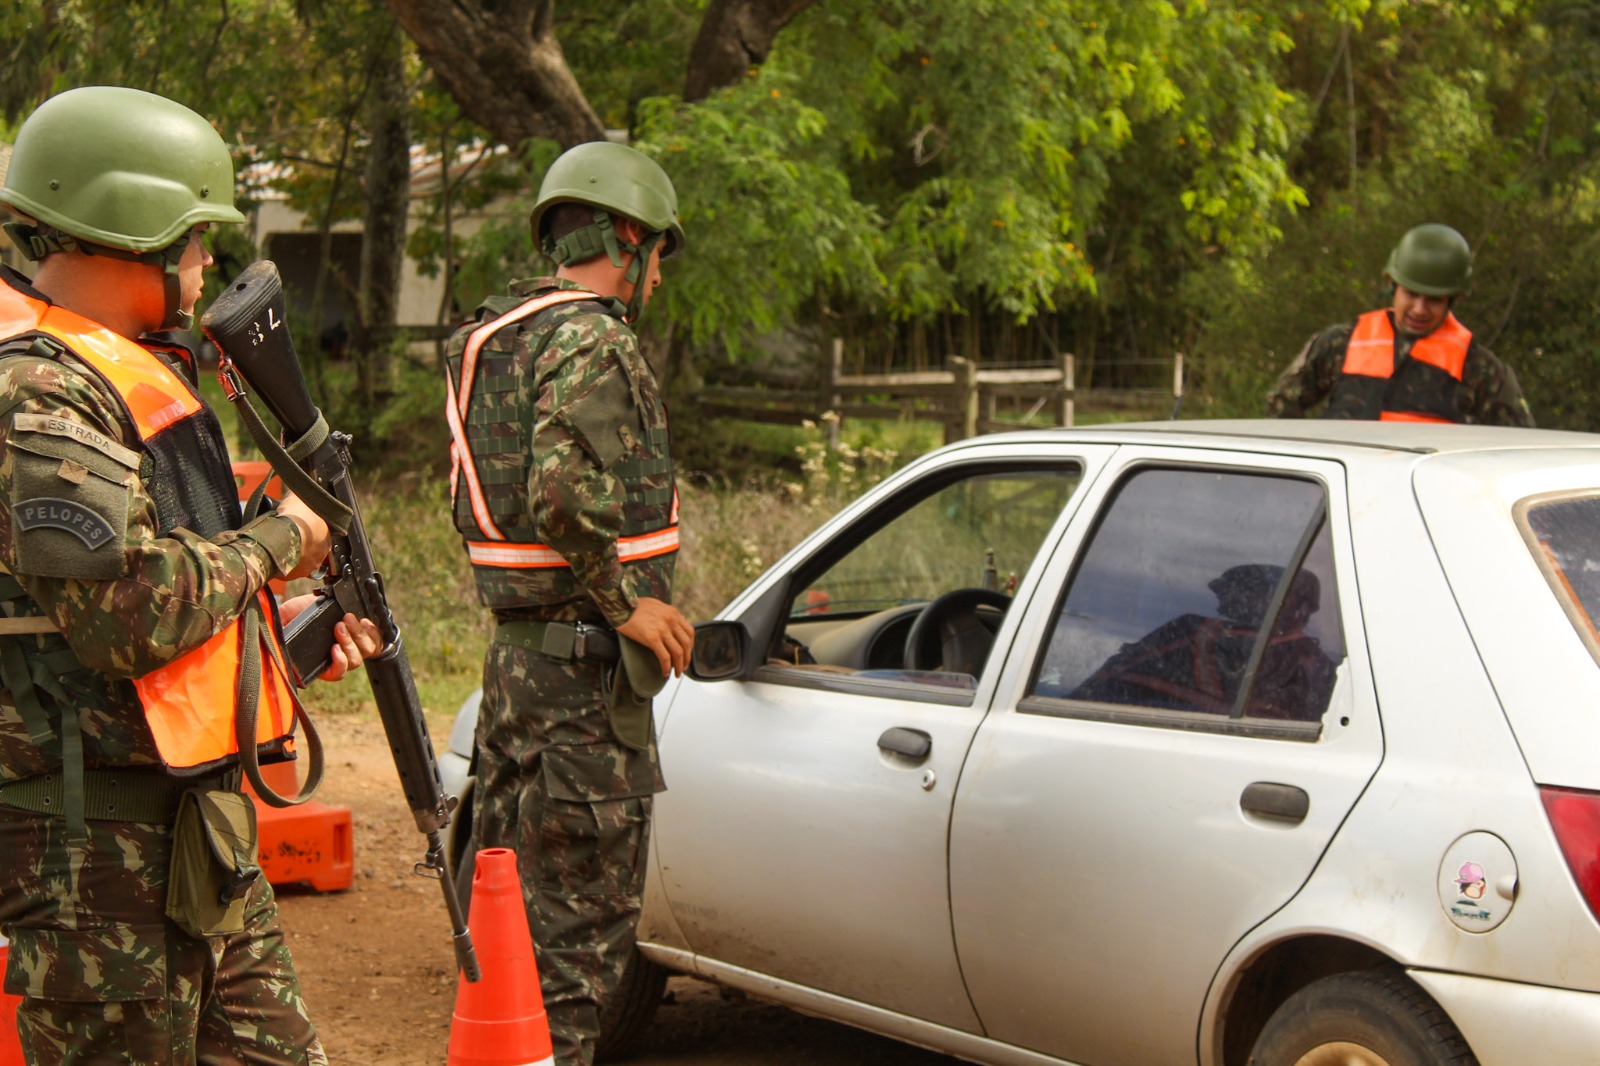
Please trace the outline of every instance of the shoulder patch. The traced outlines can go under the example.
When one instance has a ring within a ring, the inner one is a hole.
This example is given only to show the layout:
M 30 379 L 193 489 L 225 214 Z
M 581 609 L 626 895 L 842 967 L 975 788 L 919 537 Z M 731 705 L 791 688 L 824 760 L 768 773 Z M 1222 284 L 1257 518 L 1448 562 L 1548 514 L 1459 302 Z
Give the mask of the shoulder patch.
M 61 530 L 73 534 L 91 551 L 116 538 L 118 534 L 107 520 L 91 508 L 73 500 L 49 497 L 41 497 L 15 503 L 12 509 L 13 519 L 20 530 L 27 531 L 44 528 Z
M 81 423 L 49 415 L 26 413 L 17 415 L 13 420 L 13 427 L 18 430 L 43 433 L 70 439 L 103 454 L 131 470 L 138 470 L 141 459 L 139 454 Z

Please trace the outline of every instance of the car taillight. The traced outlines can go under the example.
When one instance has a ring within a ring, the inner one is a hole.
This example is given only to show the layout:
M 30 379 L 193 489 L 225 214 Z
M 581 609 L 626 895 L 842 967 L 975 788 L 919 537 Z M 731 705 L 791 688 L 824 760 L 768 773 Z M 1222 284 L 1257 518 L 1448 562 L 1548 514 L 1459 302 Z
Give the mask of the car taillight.
M 1600 792 L 1586 791 L 1540 785 L 1541 798 L 1563 854 L 1592 913 L 1600 919 Z

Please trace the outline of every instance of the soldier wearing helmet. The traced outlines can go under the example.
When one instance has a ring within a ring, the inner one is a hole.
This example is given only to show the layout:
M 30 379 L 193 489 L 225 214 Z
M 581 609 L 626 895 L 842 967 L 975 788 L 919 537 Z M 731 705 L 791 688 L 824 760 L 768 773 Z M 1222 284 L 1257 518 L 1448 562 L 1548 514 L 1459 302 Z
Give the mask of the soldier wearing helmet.
M 330 550 L 326 523 L 292 497 L 271 514 L 244 523 L 221 427 L 197 390 L 192 364 L 147 343 L 147 334 L 189 321 L 210 259 L 201 235 L 213 223 L 239 223 L 227 146 L 202 116 L 168 99 L 131 89 L 89 86 L 58 94 L 33 112 L 18 133 L 0 201 L 23 218 L 5 228 L 25 256 L 40 263 L 34 281 L 0 267 L 0 843 L 0 931 L 11 940 L 6 989 L 22 993 L 17 1025 L 29 1064 L 75 1061 L 326 1063 L 305 1011 L 271 889 L 256 867 L 253 808 L 239 789 L 238 735 L 255 744 L 262 762 L 292 757 L 298 704 L 281 666 L 281 634 L 266 583 L 312 572 Z M 330 677 L 376 650 L 376 628 L 347 616 Z
M 1459 232 L 1443 224 L 1427 223 L 1408 230 L 1391 253 L 1384 275 L 1392 287 L 1392 304 L 1314 335 L 1278 380 L 1268 398 L 1268 413 L 1275 417 L 1303 417 L 1326 399 L 1325 418 L 1533 426 L 1533 420 L 1512 370 L 1493 355 L 1451 312 L 1456 299 L 1467 290 L 1472 272 L 1470 247 Z
M 590 142 L 565 151 L 546 173 L 530 220 L 535 244 L 558 265 L 554 276 L 513 283 L 507 296 L 488 299 L 447 344 L 447 418 L 452 434 L 452 513 L 471 563 L 480 599 L 497 619 L 485 666 L 477 737 L 478 787 L 473 843 L 477 848 L 510 847 L 517 852 L 557 1064 L 589 1066 L 595 1055 L 600 1007 L 617 988 L 633 951 L 653 795 L 661 789 L 649 699 L 670 674 L 687 668 L 694 630 L 669 601 L 678 542 L 677 505 L 666 417 L 657 382 L 631 331 L 661 279 L 659 262 L 684 247 L 673 183 L 650 157 L 623 145 Z

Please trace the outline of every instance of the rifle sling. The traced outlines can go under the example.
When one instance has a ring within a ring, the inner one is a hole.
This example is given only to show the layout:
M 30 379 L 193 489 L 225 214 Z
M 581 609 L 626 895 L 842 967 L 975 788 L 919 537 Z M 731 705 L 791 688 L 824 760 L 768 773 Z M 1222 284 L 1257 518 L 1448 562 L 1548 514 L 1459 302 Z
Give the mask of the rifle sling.
M 254 442 L 286 486 L 340 535 L 347 534 L 353 518 L 353 510 L 328 492 L 299 465 L 299 461 L 309 456 L 326 441 L 329 434 L 327 423 L 319 411 L 316 421 L 302 436 L 285 448 L 266 426 L 249 401 L 246 389 L 240 386 L 242 378 L 234 376 L 235 386 L 229 397 Z

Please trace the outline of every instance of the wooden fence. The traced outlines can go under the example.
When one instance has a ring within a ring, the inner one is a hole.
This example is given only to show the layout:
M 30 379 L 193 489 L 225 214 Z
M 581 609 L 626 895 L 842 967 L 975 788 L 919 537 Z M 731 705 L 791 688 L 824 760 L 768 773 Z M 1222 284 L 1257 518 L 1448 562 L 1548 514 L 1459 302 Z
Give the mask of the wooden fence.
M 851 375 L 841 373 L 843 342 L 836 339 L 819 388 L 709 387 L 701 395 L 701 412 L 708 416 L 784 424 L 820 421 L 827 411 L 837 416 L 828 422 L 830 444 L 836 444 L 839 424 L 846 418 L 929 421 L 943 424 L 946 443 L 985 433 L 1025 428 L 1030 424 L 1072 426 L 1080 399 L 1099 407 L 1135 407 L 1175 402 L 1183 393 L 1183 354 L 1177 353 L 1172 360 L 1172 389 L 1076 389 L 1075 356 L 1066 353 L 1054 366 L 982 369 L 970 359 L 951 357 L 945 370 Z M 1021 417 L 1000 418 L 1002 404 L 1018 413 Z

